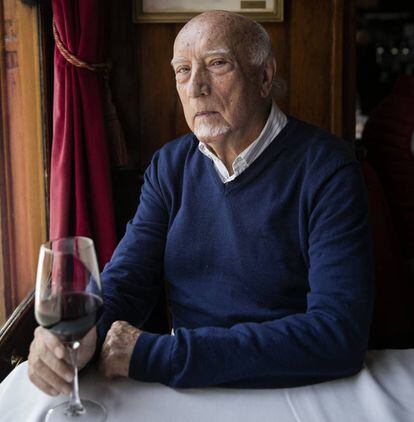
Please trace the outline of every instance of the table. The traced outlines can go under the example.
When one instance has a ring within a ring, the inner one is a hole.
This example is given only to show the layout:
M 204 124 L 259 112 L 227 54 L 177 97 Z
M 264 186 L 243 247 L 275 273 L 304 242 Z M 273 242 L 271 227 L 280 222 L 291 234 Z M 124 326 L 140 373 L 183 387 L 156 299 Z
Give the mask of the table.
M 370 351 L 366 358 L 364 369 L 357 375 L 343 379 L 303 387 L 284 389 L 230 389 L 216 388 L 194 389 L 174 389 L 158 384 L 142 383 L 127 379 L 107 380 L 93 367 L 81 374 L 80 383 L 81 397 L 98 400 L 104 404 L 108 411 L 107 422 L 141 421 L 150 422 L 258 422 L 410 422 L 414 421 L 414 349 L 398 350 Z M 27 362 L 16 368 L 0 385 L 0 422 L 40 422 L 47 409 L 63 401 L 63 396 L 51 398 L 38 390 L 30 383 L 27 374 Z

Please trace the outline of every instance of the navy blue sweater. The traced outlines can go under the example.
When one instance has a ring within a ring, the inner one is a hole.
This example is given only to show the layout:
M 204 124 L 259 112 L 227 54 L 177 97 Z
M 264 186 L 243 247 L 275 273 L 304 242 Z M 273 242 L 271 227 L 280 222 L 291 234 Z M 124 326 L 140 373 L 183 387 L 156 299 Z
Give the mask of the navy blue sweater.
M 134 349 L 128 375 L 138 380 L 159 382 L 176 387 L 188 387 L 218 385 L 245 387 L 269 387 L 302 385 L 354 374 L 361 368 L 366 349 L 373 297 L 371 248 L 364 185 L 359 165 L 346 142 L 293 118 L 289 118 L 288 124 L 260 157 L 233 182 L 222 184 L 211 161 L 198 150 L 198 140 L 191 134 L 171 142 L 156 153 L 146 173 L 138 210 L 102 276 L 105 310 L 98 331 L 102 340 L 112 321 L 125 320 L 139 327 L 145 320 L 159 295 L 163 279 L 167 279 L 175 335 L 141 334 Z

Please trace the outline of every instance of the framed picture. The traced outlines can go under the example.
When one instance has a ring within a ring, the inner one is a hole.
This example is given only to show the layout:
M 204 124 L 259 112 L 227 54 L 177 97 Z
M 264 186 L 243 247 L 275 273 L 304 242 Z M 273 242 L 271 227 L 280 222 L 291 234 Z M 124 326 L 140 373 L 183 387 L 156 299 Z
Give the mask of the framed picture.
M 283 0 L 134 0 L 133 20 L 137 23 L 186 22 L 194 16 L 205 11 L 214 10 L 225 10 L 245 15 L 255 20 L 263 22 L 276 21 L 283 21 Z

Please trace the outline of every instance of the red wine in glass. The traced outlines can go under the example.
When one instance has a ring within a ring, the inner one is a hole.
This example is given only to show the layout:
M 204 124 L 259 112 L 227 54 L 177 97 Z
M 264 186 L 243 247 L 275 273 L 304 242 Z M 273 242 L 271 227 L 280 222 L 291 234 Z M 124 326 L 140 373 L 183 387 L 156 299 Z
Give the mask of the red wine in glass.
M 52 300 L 50 304 L 50 308 L 61 308 L 57 318 L 41 311 L 37 312 L 37 319 L 40 324 L 55 334 L 64 343 L 69 343 L 81 340 L 98 321 L 102 310 L 102 299 L 94 294 L 86 292 L 75 292 L 71 293 L 64 293 L 57 299 Z

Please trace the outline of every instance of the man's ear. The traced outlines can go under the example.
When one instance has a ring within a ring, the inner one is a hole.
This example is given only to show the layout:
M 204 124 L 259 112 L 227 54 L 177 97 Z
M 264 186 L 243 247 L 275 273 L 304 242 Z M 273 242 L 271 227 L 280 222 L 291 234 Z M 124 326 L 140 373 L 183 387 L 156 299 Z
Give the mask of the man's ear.
M 263 68 L 262 67 L 260 84 L 261 96 L 264 98 L 268 97 L 271 92 L 273 85 L 276 73 L 277 65 L 276 61 L 274 57 L 269 57 L 266 61 Z

